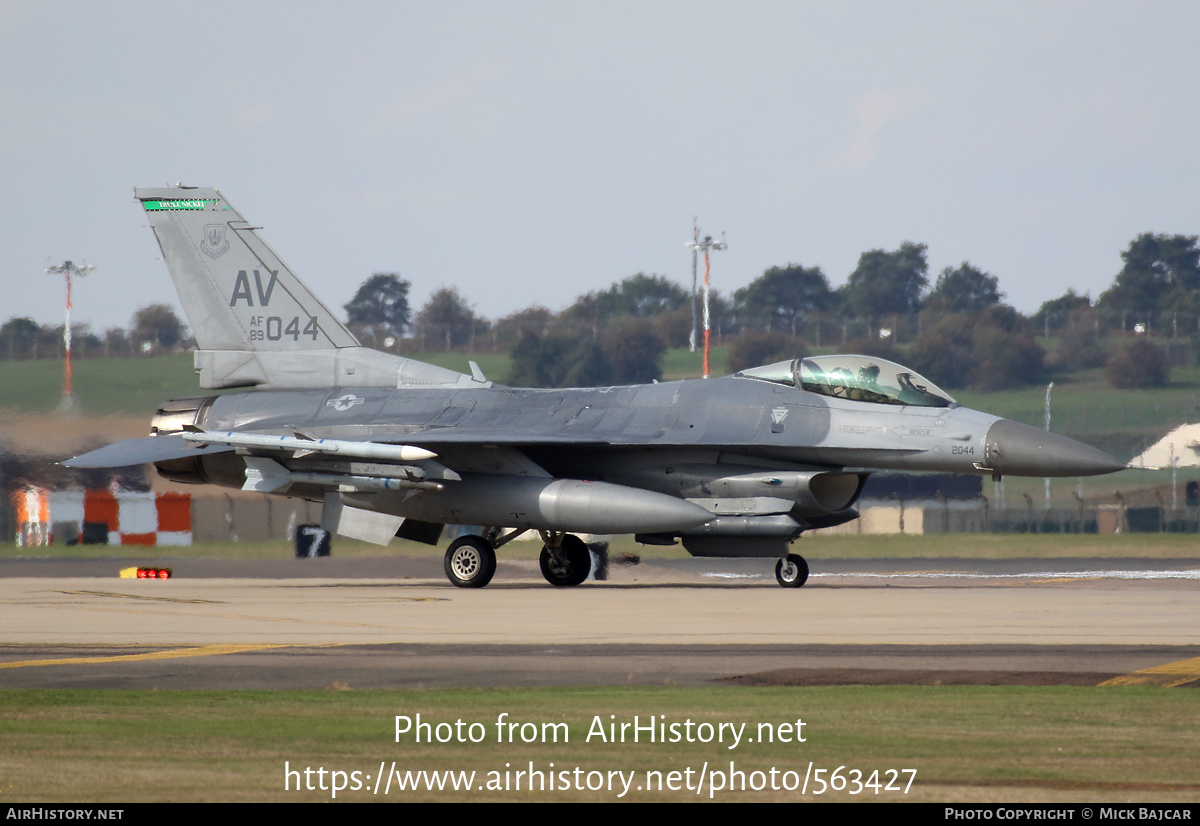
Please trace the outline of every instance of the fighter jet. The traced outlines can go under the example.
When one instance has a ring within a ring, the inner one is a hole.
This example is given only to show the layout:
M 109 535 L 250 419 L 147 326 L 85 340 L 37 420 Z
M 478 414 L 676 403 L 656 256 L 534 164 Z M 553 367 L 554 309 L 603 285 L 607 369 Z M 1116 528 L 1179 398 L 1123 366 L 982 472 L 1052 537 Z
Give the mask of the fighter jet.
M 110 467 L 153 462 L 161 475 L 176 482 L 214 484 L 322 502 L 322 526 L 332 532 L 385 545 L 396 536 L 436 545 L 445 524 L 482 526 L 448 544 L 444 572 L 456 587 L 483 588 L 495 574 L 497 549 L 529 530 L 544 542 L 539 565 L 547 582 L 574 587 L 587 578 L 592 560 L 580 534 L 633 534 L 640 543 L 682 546 L 696 557 L 774 557 L 777 582 L 799 588 L 808 578 L 807 562 L 790 548 L 805 530 L 836 525 L 858 518 L 854 508 L 871 470 L 882 469 L 1044 477 L 1104 474 L 1125 466 L 1110 455 L 1067 438 L 961 406 L 948 394 L 909 368 L 878 358 L 851 354 L 797 358 L 718 378 L 629 386 L 546 390 L 508 387 L 490 382 L 472 361 L 471 376 L 363 347 L 215 188 L 136 188 L 198 343 L 194 365 L 204 389 L 242 388 L 243 392 L 168 401 L 156 412 L 148 438 L 118 443 L 65 462 L 75 467 Z

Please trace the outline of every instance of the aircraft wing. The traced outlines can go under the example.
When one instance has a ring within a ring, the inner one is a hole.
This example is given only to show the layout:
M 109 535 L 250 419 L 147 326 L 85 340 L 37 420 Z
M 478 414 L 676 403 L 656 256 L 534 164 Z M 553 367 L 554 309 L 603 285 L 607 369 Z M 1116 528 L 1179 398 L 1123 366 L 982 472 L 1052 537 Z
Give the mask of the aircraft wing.
M 266 431 L 246 432 L 219 431 L 153 436 L 118 442 L 64 461 L 62 465 L 75 468 L 123 467 L 241 450 L 259 453 L 282 452 L 289 458 L 317 454 L 333 457 L 409 462 L 431 459 L 440 451 L 453 449 L 454 456 L 465 457 L 464 450 L 474 447 L 518 449 L 522 447 L 612 447 L 645 446 L 644 434 L 539 433 L 508 429 L 447 427 L 435 428 L 371 439 L 349 436 L 337 439 L 308 438 L 298 434 Z M 680 445 L 694 447 L 696 442 L 679 443 L 659 440 L 659 446 Z
M 425 446 L 452 445 L 510 445 L 517 446 L 594 445 L 621 445 L 630 444 L 645 445 L 646 440 L 641 438 L 624 438 L 614 435 L 601 436 L 584 434 L 544 433 L 498 429 L 467 429 L 455 427 L 451 428 L 433 428 L 412 433 L 401 437 L 406 443 Z

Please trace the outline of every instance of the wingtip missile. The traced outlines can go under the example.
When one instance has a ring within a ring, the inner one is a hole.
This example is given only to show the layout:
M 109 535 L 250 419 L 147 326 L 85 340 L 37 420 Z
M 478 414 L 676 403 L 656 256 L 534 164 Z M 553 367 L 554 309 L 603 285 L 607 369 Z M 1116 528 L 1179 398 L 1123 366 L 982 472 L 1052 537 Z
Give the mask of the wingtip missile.
M 189 442 L 237 447 L 294 451 L 306 454 L 325 453 L 352 457 L 411 462 L 436 458 L 436 453 L 416 446 L 328 439 L 313 439 L 293 436 L 210 431 L 202 433 L 183 433 L 182 438 Z

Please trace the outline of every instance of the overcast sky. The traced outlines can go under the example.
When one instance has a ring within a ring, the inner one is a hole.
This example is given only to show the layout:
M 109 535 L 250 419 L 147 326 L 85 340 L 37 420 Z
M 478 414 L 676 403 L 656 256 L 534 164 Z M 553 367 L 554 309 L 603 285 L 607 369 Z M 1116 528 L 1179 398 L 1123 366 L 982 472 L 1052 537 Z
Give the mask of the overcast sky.
M 1119 254 L 1139 232 L 1200 233 L 1198 2 L 753 2 L 269 2 L 53 2 L 0 0 L 0 227 L 0 316 L 61 322 L 62 283 L 43 274 L 48 260 L 85 259 L 97 268 L 77 288 L 75 318 L 98 329 L 127 324 L 135 309 L 155 301 L 178 305 L 151 233 L 131 198 L 132 186 L 180 182 L 219 188 L 302 278 L 338 310 L 373 271 L 397 271 L 411 281 L 414 310 L 438 287 L 453 286 L 490 319 L 536 303 L 558 311 L 580 295 L 641 271 L 690 283 L 692 218 L 714 235 L 725 229 L 730 249 L 714 254 L 714 287 L 731 293 L 776 264 L 819 265 L 835 286 L 843 284 L 863 251 L 913 241 L 929 246 L 930 277 L 965 260 L 997 276 L 1010 302 L 1025 313 L 1070 288 L 1098 296 L 1120 268 Z

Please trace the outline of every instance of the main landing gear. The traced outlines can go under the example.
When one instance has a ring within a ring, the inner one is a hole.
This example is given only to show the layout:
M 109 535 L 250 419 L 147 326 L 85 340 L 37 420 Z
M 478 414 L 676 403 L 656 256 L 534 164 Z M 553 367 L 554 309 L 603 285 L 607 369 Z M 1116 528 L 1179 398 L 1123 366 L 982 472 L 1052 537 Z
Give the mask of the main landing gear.
M 493 544 L 480 536 L 467 535 L 454 540 L 447 549 L 444 560 L 444 570 L 450 582 L 457 587 L 468 588 L 481 588 L 486 586 L 494 575 L 496 567 L 496 556 Z
M 578 585 L 586 580 L 591 570 L 591 555 L 586 545 L 579 537 L 569 534 L 554 535 L 542 532 L 542 537 L 545 544 L 540 555 L 540 568 L 545 579 L 552 585 L 565 587 Z
M 809 568 L 805 558 L 795 554 L 788 554 L 776 562 L 775 575 L 779 585 L 786 588 L 798 588 L 804 585 L 809 575 Z
M 496 571 L 496 549 L 525 532 L 518 529 L 502 535 L 499 530 L 489 530 L 485 536 L 465 535 L 453 541 L 447 549 L 444 559 L 444 572 L 453 585 L 464 588 L 482 588 L 489 584 Z M 587 579 L 592 565 L 591 553 L 584 542 L 576 535 L 541 531 L 540 535 L 544 543 L 539 559 L 541 572 L 549 584 L 562 587 L 579 585 Z

